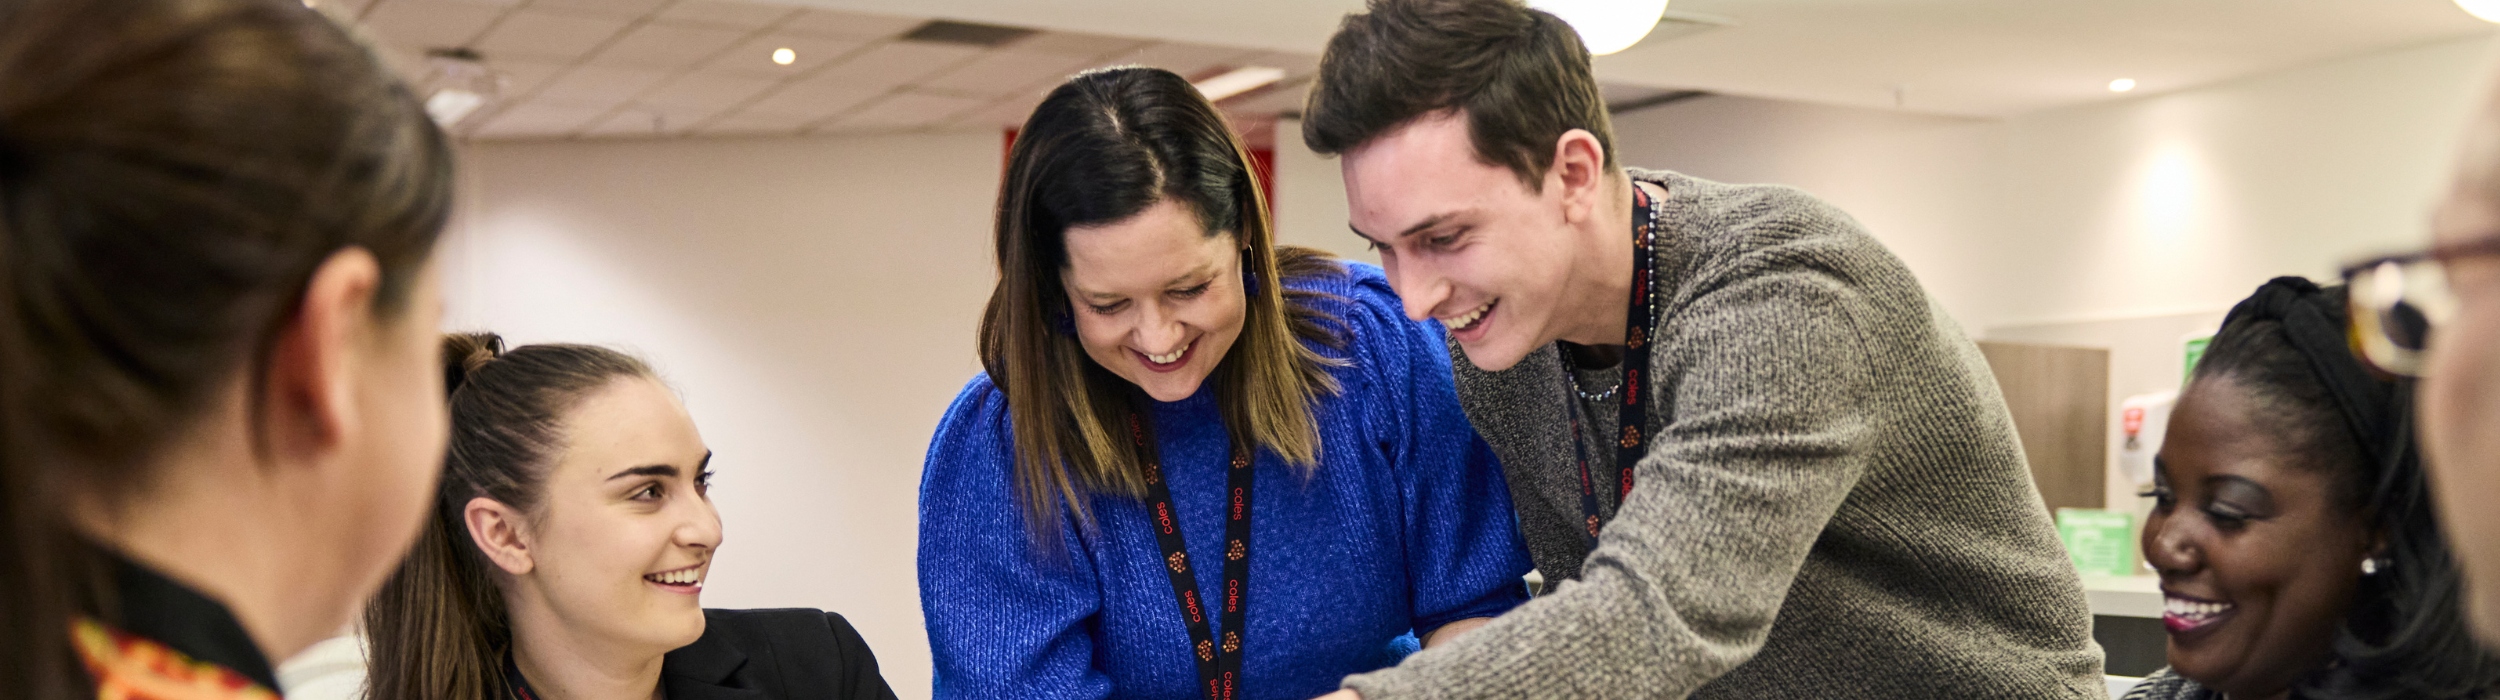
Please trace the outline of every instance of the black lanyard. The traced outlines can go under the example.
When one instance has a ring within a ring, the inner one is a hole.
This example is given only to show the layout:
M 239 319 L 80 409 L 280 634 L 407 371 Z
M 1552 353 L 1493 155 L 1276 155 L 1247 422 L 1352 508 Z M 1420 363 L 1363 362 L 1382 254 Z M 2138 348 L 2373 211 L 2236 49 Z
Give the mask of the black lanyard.
M 517 659 L 508 648 L 505 655 L 506 679 L 512 700 L 539 700 L 539 696 L 534 692 L 517 666 Z
M 1253 479 L 1252 462 L 1240 442 L 1235 442 L 1228 472 L 1227 500 L 1229 516 L 1226 529 L 1222 623 L 1225 632 L 1220 651 L 1213 640 L 1173 503 L 1163 472 L 1151 425 L 1143 417 L 1147 408 L 1144 398 L 1136 399 L 1129 417 L 1132 437 L 1144 458 L 1150 510 L 1157 539 L 1164 554 L 1165 568 L 1191 639 L 1202 688 L 1207 700 L 1237 700 L 1240 689 L 1249 561 L 1250 514 Z
M 1655 264 L 1654 247 L 1657 216 L 1650 196 L 1637 183 L 1633 185 L 1633 215 L 1634 265 L 1626 317 L 1625 350 L 1622 360 L 1622 382 L 1618 391 L 1620 436 L 1615 441 L 1619 509 L 1632 490 L 1636 463 L 1646 454 L 1645 430 L 1649 399 L 1644 380 L 1651 365 L 1649 335 L 1655 326 L 1657 313 L 1652 286 Z M 1565 364 L 1566 396 L 1579 475 L 1588 547 L 1593 551 L 1602 524 L 1601 512 L 1582 428 L 1582 420 L 1569 350 L 1557 347 Z

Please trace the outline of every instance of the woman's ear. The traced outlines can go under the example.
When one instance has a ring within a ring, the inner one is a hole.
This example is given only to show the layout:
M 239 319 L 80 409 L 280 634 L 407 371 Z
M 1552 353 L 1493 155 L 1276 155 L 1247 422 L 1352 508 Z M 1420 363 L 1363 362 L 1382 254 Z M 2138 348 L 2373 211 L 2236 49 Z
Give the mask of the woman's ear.
M 371 305 L 382 279 L 379 261 L 363 248 L 349 248 L 334 253 L 316 267 L 297 306 L 273 341 L 265 374 L 266 409 L 262 411 L 262 431 L 277 454 L 310 461 L 332 456 L 359 422 L 354 395 L 357 368 L 352 355 L 360 328 L 373 321 Z
M 525 520 L 520 512 L 509 505 L 488 497 L 480 496 L 470 500 L 464 508 L 463 518 L 472 539 L 480 550 L 503 571 L 516 576 L 529 574 L 534 567 Z

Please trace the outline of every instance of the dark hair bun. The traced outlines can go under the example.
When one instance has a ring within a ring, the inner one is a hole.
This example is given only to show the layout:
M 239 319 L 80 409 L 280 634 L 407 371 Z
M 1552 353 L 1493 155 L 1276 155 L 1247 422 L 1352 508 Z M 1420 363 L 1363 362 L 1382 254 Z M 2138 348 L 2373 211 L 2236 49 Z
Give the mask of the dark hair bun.
M 456 392 L 465 382 L 468 376 L 489 362 L 501 356 L 505 350 L 505 344 L 499 335 L 489 332 L 473 333 L 451 333 L 445 335 L 442 350 L 446 395 Z

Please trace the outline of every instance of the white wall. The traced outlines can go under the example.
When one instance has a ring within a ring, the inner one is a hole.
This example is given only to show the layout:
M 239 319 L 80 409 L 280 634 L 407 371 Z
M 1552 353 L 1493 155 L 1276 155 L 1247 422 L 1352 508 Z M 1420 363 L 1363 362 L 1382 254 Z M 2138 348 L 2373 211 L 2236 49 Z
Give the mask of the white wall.
M 1848 211 L 1915 270 L 1923 283 L 1958 319 L 1981 318 L 1991 295 L 1980 245 L 2001 228 L 1997 170 L 2003 136 L 2000 122 L 1716 95 L 1622 114 L 1614 119 L 1618 160 L 1624 166 L 1672 170 L 1721 182 L 1783 184 L 1802 188 Z
M 1270 193 L 1276 209 L 1275 224 L 1278 242 L 1323 249 L 1345 258 L 1378 264 L 1378 254 L 1368 248 L 1362 238 L 1351 232 L 1339 160 L 1312 152 L 1304 145 L 1301 135 L 1301 121 L 1297 119 L 1279 119 L 1275 127 L 1276 192 Z
M 2478 37 L 2304 66 L 2194 89 L 1995 120 L 1968 120 L 1733 97 L 1704 98 L 1617 116 L 1618 150 L 1629 165 L 1668 168 L 1715 180 L 1798 185 L 1848 210 L 1907 262 L 1934 296 L 1976 336 L 2013 341 L 2111 348 L 2114 461 L 2116 403 L 2126 396 L 2177 388 L 2183 335 L 2218 324 L 2223 311 L 2269 277 L 2291 273 L 2325 280 L 2354 258 L 2421 245 L 2427 211 L 2451 165 L 2451 148 L 2483 85 L 2495 43 Z M 2113 482 L 2114 498 L 2132 489 Z
M 716 456 L 716 499 L 727 535 L 704 600 L 713 607 L 818 607 L 843 612 L 862 630 L 902 698 L 928 697 L 930 666 L 916 591 L 916 503 L 921 461 L 938 417 L 965 380 L 979 370 L 972 335 L 993 278 L 988 231 L 999 171 L 998 133 L 860 138 L 476 145 L 465 149 L 462 213 L 446 252 L 452 328 L 494 329 L 516 343 L 555 341 L 604 343 L 632 349 L 655 363 L 681 392 Z

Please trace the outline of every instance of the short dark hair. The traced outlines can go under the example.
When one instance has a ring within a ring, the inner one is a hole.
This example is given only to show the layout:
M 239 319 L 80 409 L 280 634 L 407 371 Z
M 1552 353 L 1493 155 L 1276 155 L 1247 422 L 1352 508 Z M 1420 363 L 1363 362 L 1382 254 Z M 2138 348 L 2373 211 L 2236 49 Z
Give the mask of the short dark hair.
M 1465 115 L 1478 160 L 1513 170 L 1532 190 L 1539 190 L 1558 138 L 1576 128 L 1595 135 L 1609 168 L 1616 166 L 1610 120 L 1593 74 L 1588 53 L 1575 31 L 1561 19 L 1513 0 L 1369 0 L 1366 12 L 1348 14 L 1327 46 L 1305 109 L 1302 137 L 1318 153 L 1333 155 L 1348 151 L 1418 117 L 1454 109 Z

